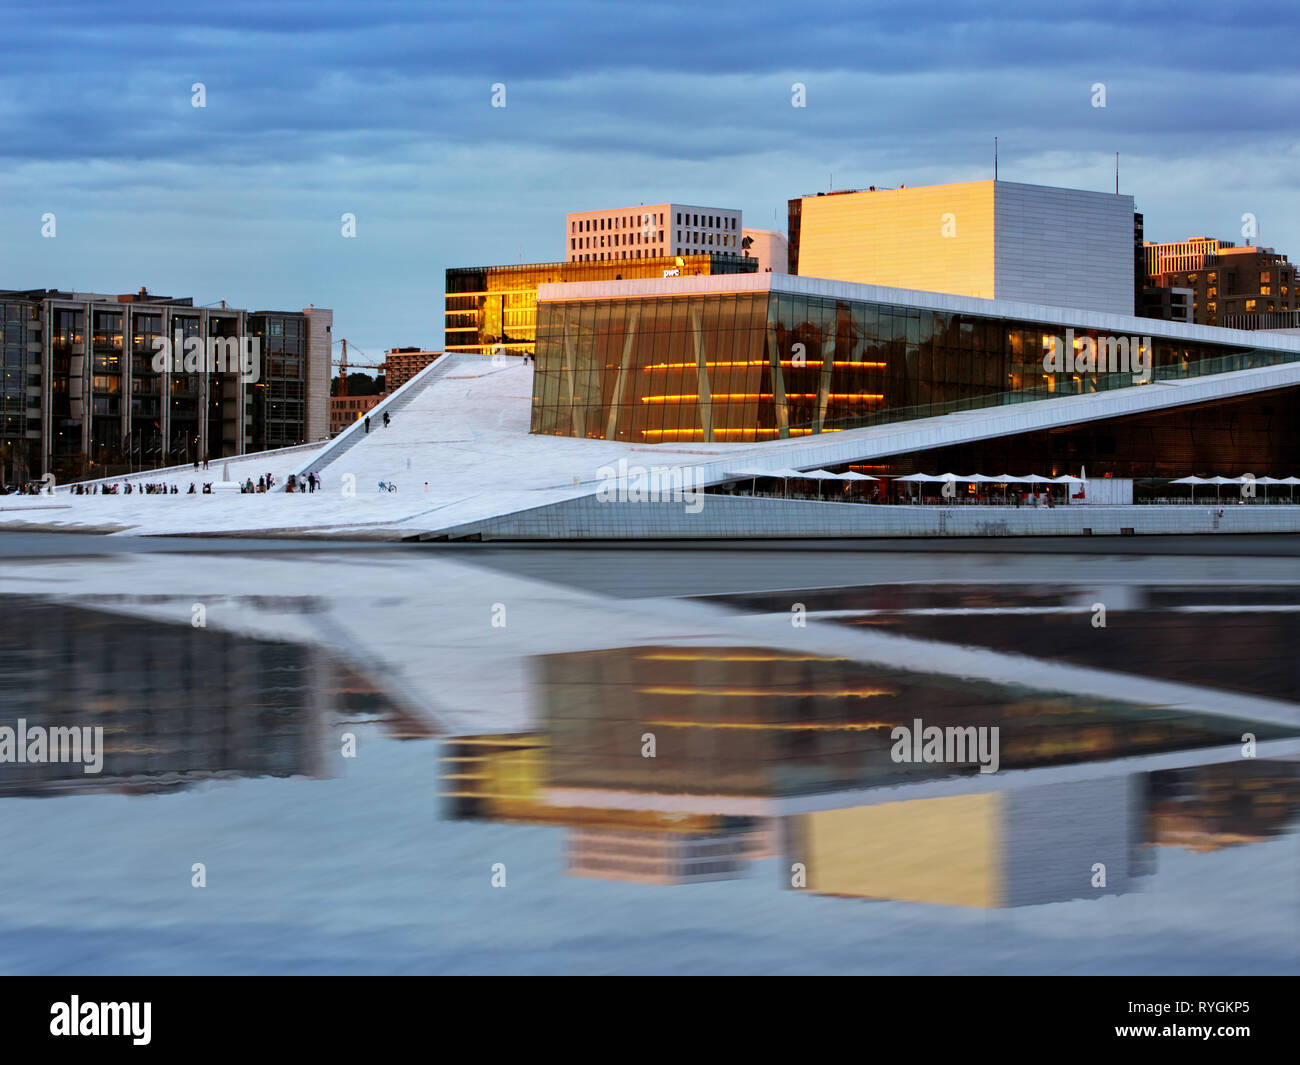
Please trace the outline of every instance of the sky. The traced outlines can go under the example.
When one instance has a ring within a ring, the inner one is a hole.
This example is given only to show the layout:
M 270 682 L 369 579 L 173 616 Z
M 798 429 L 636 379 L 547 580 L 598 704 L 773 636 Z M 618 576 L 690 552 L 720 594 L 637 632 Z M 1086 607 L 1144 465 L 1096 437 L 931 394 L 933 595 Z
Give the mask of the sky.
M 334 337 L 349 339 L 355 361 L 399 345 L 441 348 L 445 268 L 563 259 L 565 212 L 669 201 L 742 209 L 746 226 L 784 229 L 787 199 L 832 188 L 936 184 L 991 178 L 996 134 L 1001 179 L 1114 192 L 1116 151 L 1120 153 L 1119 191 L 1134 196 L 1150 241 L 1212 235 L 1242 243 L 1243 214 L 1256 216 L 1261 242 L 1295 258 L 1300 229 L 1293 215 L 1300 18 L 1287 4 L 1006 2 L 690 3 L 348 2 L 0 2 L 7 32 L 0 36 L 0 288 L 50 288 L 117 293 L 139 290 L 252 309 L 334 308 Z M 355 237 L 343 237 L 344 214 L 355 216 Z

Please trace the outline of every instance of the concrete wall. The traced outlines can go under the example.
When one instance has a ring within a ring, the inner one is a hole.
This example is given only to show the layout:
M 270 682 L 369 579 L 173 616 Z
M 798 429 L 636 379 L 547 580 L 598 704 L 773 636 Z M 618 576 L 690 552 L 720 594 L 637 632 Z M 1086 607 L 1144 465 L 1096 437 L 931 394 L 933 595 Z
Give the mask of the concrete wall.
M 591 496 L 429 533 L 426 538 L 442 536 L 532 540 L 589 539 L 924 537 L 1100 536 L 1155 535 L 1233 533 L 1300 533 L 1300 506 L 1277 505 L 1167 506 L 1068 505 L 1050 509 L 982 506 L 881 506 L 706 495 L 699 513 L 688 513 L 683 502 L 650 503 L 602 502 Z
M 997 298 L 1132 315 L 1134 306 L 1133 197 L 1112 194 L 1005 182 L 997 182 L 995 202 L 995 282 Z
M 308 329 L 305 371 L 306 380 L 304 401 L 305 421 L 305 442 L 315 442 L 330 437 L 329 396 L 332 371 L 332 309 L 311 308 L 304 311 L 308 320 Z

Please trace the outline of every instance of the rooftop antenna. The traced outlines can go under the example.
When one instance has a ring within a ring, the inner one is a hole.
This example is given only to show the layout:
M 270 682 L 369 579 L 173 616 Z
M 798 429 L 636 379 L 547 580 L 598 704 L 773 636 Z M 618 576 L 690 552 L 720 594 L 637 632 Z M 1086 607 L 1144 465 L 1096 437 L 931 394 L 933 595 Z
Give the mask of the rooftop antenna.
M 1115 154 L 1115 193 L 1119 194 L 1119 153 L 1118 150 Z
M 995 134 L 995 182 L 998 178 L 998 138 Z

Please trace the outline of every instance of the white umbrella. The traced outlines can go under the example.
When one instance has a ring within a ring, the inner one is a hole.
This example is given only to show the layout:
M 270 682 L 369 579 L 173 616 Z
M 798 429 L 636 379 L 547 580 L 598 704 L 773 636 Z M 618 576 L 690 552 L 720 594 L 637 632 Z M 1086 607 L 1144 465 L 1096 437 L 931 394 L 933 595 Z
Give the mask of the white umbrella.
M 751 479 L 751 495 L 756 492 L 756 481 L 758 477 L 762 477 L 777 476 L 770 472 L 752 467 L 746 467 L 741 469 L 729 472 L 726 476 L 735 477 L 743 477 Z
M 945 480 L 944 477 L 919 473 L 896 478 L 895 481 L 902 482 L 928 483 Z
M 1232 484 L 1239 483 L 1234 479 L 1225 477 L 1217 474 L 1216 476 L 1208 479 L 1207 483 L 1216 486 L 1216 501 L 1219 497 L 1219 490 L 1222 485 L 1227 484 Z
M 839 475 L 841 479 L 849 480 L 878 481 L 879 478 L 869 475 L 862 474 L 855 471 L 848 471 Z
M 1017 480 L 1024 483 L 1038 484 L 1041 483 L 1052 483 L 1050 478 L 1041 475 L 1031 474 Z
M 1191 486 L 1191 501 L 1194 502 L 1195 496 L 1195 486 L 1210 483 L 1206 479 L 1195 476 L 1186 476 L 1171 481 L 1172 484 L 1186 484 Z

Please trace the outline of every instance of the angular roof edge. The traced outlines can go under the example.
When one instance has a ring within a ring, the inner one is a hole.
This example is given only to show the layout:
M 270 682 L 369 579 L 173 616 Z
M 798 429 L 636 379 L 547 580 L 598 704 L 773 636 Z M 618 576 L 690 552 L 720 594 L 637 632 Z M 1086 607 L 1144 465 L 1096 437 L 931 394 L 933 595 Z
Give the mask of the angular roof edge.
M 776 273 L 762 273 L 543 284 L 538 286 L 538 302 L 701 295 L 716 293 L 754 293 L 769 292 L 891 304 L 897 306 L 945 312 L 1018 319 L 1076 329 L 1094 329 L 1110 335 L 1133 335 L 1300 352 L 1300 338 L 1262 331 L 1196 325 L 1085 309 L 1076 309 L 999 299 L 990 299 Z

